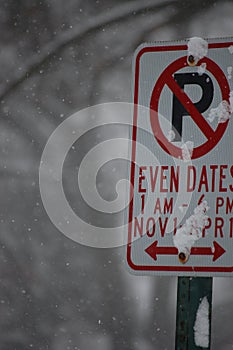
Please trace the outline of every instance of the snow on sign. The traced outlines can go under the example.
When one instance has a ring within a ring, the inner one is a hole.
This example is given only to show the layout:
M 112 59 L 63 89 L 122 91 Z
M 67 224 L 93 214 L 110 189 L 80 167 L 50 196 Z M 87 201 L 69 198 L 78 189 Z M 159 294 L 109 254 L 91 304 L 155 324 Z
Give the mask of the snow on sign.
M 233 274 L 233 136 L 233 127 L 231 117 L 233 109 L 233 79 L 231 75 L 233 63 L 233 38 L 205 40 L 200 38 L 192 38 L 184 41 L 149 44 L 144 44 L 137 49 L 134 61 L 134 115 L 132 131 L 130 176 L 131 184 L 129 196 L 127 260 L 130 271 L 137 274 L 203 276 L 227 276 Z

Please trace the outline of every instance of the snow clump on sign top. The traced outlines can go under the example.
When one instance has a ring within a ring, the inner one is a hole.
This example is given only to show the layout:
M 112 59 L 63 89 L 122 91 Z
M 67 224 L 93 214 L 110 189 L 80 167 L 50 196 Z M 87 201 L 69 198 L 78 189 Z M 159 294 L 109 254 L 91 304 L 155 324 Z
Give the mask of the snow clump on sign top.
M 189 39 L 188 44 L 188 54 L 189 56 L 193 56 L 196 62 L 198 61 L 207 55 L 208 49 L 208 43 L 204 39 L 197 37 L 193 37 Z

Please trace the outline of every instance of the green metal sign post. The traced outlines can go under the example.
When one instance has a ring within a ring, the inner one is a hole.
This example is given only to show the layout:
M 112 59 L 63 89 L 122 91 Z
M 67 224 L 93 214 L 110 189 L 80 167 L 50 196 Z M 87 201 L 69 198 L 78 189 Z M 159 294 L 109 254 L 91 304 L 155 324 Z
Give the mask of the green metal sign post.
M 211 318 L 212 296 L 212 277 L 197 277 L 193 278 L 187 277 L 178 277 L 177 304 L 176 329 L 176 350 L 181 350 L 210 349 L 211 331 Z M 195 337 L 195 333 L 194 328 L 198 309 L 201 303 L 204 298 L 207 298 L 209 307 L 208 310 L 208 323 L 209 327 L 207 336 L 209 337 L 207 343 L 204 347 L 196 344 Z

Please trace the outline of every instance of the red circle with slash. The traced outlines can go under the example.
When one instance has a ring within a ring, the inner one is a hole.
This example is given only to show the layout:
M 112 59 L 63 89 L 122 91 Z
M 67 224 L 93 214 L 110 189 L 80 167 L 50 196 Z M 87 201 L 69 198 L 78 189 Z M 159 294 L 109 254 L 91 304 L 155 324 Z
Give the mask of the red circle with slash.
M 183 105 L 193 120 L 208 140 L 205 143 L 193 148 L 193 152 L 191 158 L 194 159 L 201 157 L 213 149 L 222 137 L 227 127 L 229 120 L 223 123 L 219 123 L 215 131 L 211 127 L 204 117 L 197 109 L 193 103 L 184 91 L 180 87 L 173 78 L 173 74 L 179 70 L 188 66 L 187 57 L 184 56 L 170 64 L 162 73 L 155 84 L 152 94 L 150 104 L 150 117 L 152 129 L 155 137 L 162 148 L 170 155 L 182 159 L 182 148 L 178 147 L 168 140 L 164 134 L 160 126 L 158 109 L 160 96 L 165 85 L 166 84 Z M 228 82 L 221 68 L 213 61 L 206 57 L 198 62 L 198 66 L 202 63 L 206 63 L 208 70 L 215 78 L 219 85 L 222 96 L 222 101 L 227 101 L 229 104 L 229 98 L 230 90 Z

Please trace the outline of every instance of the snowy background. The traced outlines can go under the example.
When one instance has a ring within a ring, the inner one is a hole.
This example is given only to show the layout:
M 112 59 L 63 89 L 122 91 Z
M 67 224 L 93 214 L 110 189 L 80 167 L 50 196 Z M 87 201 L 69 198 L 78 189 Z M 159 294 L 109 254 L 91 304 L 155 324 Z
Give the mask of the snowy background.
M 53 350 L 101 350 L 169 350 L 174 348 L 176 296 L 176 278 L 134 277 L 127 272 L 123 263 L 124 248 L 100 249 L 87 247 L 73 242 L 60 233 L 50 221 L 42 205 L 38 181 L 38 169 L 42 152 L 48 138 L 58 125 L 73 112 L 98 103 L 114 101 L 131 102 L 131 64 L 134 51 L 139 44 L 146 41 L 179 39 L 192 36 L 211 37 L 233 36 L 233 1 L 211 0 L 192 1 L 152 0 L 92 0 L 16 0 L 0 0 L 0 30 L 1 34 L 0 75 L 1 116 L 0 121 L 0 168 L 1 174 L 0 191 L 0 350 L 48 349 Z M 212 350 L 229 350 L 233 348 L 232 320 L 233 308 L 233 279 L 216 279 L 214 281 Z M 105 138 L 125 134 L 120 128 L 97 130 L 95 134 L 83 137 L 81 145 L 82 154 L 74 154 L 67 161 L 64 173 L 64 185 L 70 200 L 86 220 L 95 222 L 95 215 L 84 206 L 69 179 L 73 176 L 74 156 L 77 164 L 86 151 Z M 120 179 L 126 177 L 126 163 L 116 159 L 103 170 L 98 181 L 103 184 L 102 196 L 111 201 L 115 193 L 114 184 Z M 123 219 L 119 217 L 102 216 L 98 220 L 98 224 L 107 227 Z

